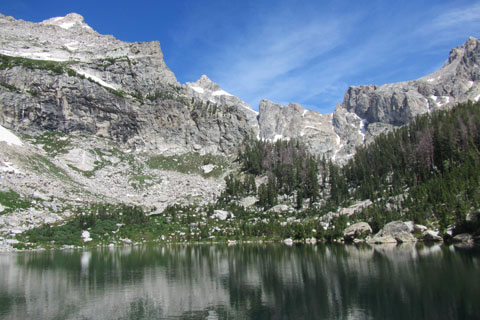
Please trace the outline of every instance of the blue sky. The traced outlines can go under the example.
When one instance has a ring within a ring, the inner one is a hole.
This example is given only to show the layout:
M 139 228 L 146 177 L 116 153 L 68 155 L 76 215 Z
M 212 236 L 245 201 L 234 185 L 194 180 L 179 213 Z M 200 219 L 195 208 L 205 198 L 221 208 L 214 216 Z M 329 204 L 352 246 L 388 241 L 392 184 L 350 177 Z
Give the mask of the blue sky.
M 323 112 L 333 112 L 336 103 L 342 102 L 345 90 L 351 85 L 387 83 L 415 79 L 439 69 L 448 57 L 449 50 L 464 43 L 469 36 L 480 37 L 480 1 L 450 0 L 446 1 L 396 0 L 381 1 L 369 0 L 345 1 L 246 0 L 238 1 L 214 0 L 104 1 L 77 0 L 73 1 L 1 0 L 0 13 L 26 20 L 38 22 L 56 16 L 63 16 L 70 12 L 76 12 L 84 16 L 87 23 L 99 33 L 110 34 L 123 41 L 139 41 L 160 40 L 165 60 L 180 82 L 195 81 L 204 73 L 224 89 L 244 100 L 257 110 L 260 99 L 266 98 L 278 103 L 297 102 L 308 108 Z

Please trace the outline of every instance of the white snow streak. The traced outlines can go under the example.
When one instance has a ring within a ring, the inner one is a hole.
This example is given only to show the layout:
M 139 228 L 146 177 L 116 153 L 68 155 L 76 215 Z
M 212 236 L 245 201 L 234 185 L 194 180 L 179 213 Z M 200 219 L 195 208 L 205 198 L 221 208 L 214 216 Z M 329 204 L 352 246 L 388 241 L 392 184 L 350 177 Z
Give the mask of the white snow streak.
M 98 77 L 94 75 L 88 73 L 84 71 L 77 69 L 75 69 L 76 72 L 84 76 L 88 79 L 89 78 L 103 86 L 108 87 L 115 90 L 117 89 L 115 86 L 104 81 Z
M 204 89 L 200 87 L 194 86 L 190 86 L 193 90 L 201 94 L 204 93 Z
M 67 61 L 67 59 L 59 58 L 52 55 L 51 53 L 47 52 L 14 52 L 6 50 L 0 50 L 0 54 L 6 55 L 14 57 L 18 57 L 34 59 L 40 60 L 61 61 Z
M 273 142 L 277 142 L 275 141 L 279 140 L 283 139 L 283 135 L 279 134 L 276 134 L 273 139 Z
M 212 92 L 212 95 L 215 96 L 222 96 L 220 95 L 228 96 L 232 96 L 231 94 L 223 90 L 219 90 Z
M 23 145 L 23 144 L 20 138 L 19 138 L 9 130 L 5 128 L 2 126 L 0 126 L 0 141 L 6 142 L 9 145 L 15 145 L 19 146 Z
M 59 24 L 60 27 L 64 29 L 69 29 L 73 27 L 76 23 L 74 22 L 66 22 Z
M 339 151 L 343 148 L 344 144 L 341 143 L 341 139 L 339 135 L 336 133 L 335 133 L 337 137 L 336 138 L 336 144 L 338 145 L 338 149 L 336 150 L 335 151 L 333 156 L 332 157 L 332 161 L 335 161 L 337 155 Z

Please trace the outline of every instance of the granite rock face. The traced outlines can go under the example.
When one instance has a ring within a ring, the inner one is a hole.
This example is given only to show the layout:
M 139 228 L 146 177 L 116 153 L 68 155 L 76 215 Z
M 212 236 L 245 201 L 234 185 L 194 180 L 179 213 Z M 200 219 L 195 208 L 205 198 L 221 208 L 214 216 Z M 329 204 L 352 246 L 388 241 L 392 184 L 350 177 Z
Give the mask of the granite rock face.
M 273 141 L 281 139 L 298 139 L 304 142 L 313 153 L 331 158 L 335 156 L 335 152 L 340 145 L 340 138 L 336 133 L 332 124 L 332 114 L 322 114 L 317 112 L 304 109 L 298 104 L 291 103 L 287 106 L 279 105 L 267 100 L 261 100 L 259 108 L 259 116 L 260 138 Z
M 404 222 L 400 221 L 393 221 L 389 223 L 387 223 L 372 239 L 368 240 L 373 243 L 388 243 L 393 242 L 392 239 L 394 239 L 398 243 L 413 242 L 417 241 L 415 237 L 410 233 L 410 229 Z
M 353 239 L 357 239 L 358 238 L 367 236 L 371 234 L 372 233 L 372 229 L 368 223 L 364 222 L 359 222 L 350 226 L 345 229 L 343 234 L 346 241 L 353 241 Z
M 418 115 L 453 106 L 455 103 L 480 99 L 480 40 L 471 37 L 465 44 L 452 50 L 448 60 L 440 70 L 417 80 L 389 84 L 381 86 L 371 85 L 350 87 L 345 94 L 343 103 L 338 105 L 333 114 L 323 114 L 305 109 L 294 103 L 284 106 L 263 99 L 260 103 L 258 115 L 248 104 L 224 90 L 205 75 L 197 81 L 180 85 L 171 70 L 165 64 L 159 42 L 154 41 L 130 43 L 117 40 L 113 36 L 99 34 L 86 24 L 82 16 L 73 13 L 66 16 L 49 19 L 37 24 L 0 15 L 0 66 L 0 124 L 11 129 L 33 135 L 46 130 L 91 135 L 106 138 L 143 152 L 173 154 L 191 151 L 232 154 L 247 136 L 275 141 L 279 139 L 300 139 L 315 154 L 342 163 L 352 157 L 357 147 L 368 143 L 381 133 L 408 123 Z
M 440 70 L 417 80 L 388 84 L 380 86 L 372 85 L 352 86 L 346 91 L 343 103 L 336 106 L 334 114 L 320 114 L 313 111 L 306 111 L 297 104 L 290 104 L 286 106 L 280 106 L 268 101 L 262 101 L 260 105 L 260 136 L 265 139 L 286 138 L 299 138 L 305 141 L 312 151 L 320 155 L 324 154 L 335 161 L 342 163 L 349 159 L 355 152 L 355 148 L 373 141 L 377 135 L 408 123 L 418 115 L 428 113 L 445 108 L 451 107 L 460 102 L 480 100 L 480 40 L 471 37 L 466 43 L 452 50 L 448 60 Z M 307 127 L 313 134 L 306 134 L 302 130 Z M 312 119 L 323 119 L 318 121 Z
M 36 24 L 0 15 L 1 66 L 0 71 L 0 125 L 34 135 L 45 130 L 58 131 L 69 133 L 75 132 L 107 138 L 145 152 L 162 153 L 181 153 L 191 151 L 199 151 L 205 153 L 233 153 L 246 135 L 258 136 L 256 112 L 241 100 L 225 92 L 205 77 L 197 83 L 199 87 L 212 88 L 210 97 L 195 95 L 191 85 L 180 85 L 174 75 L 166 65 L 158 42 L 127 43 L 117 40 L 112 36 L 99 34 L 89 27 L 78 14 L 70 14 L 65 17 L 53 18 Z

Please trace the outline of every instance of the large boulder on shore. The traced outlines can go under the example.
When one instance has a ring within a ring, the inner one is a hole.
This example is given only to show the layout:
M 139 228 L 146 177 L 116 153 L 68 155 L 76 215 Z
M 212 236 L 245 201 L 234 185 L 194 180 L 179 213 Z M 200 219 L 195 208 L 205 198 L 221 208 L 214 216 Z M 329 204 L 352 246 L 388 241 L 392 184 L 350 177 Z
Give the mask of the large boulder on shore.
M 372 233 L 372 229 L 368 223 L 364 222 L 358 222 L 346 228 L 343 233 L 344 239 L 347 241 L 351 241 L 354 239 L 362 238 L 367 236 L 371 234 Z
M 413 242 L 417 241 L 415 237 L 410 233 L 410 229 L 408 225 L 401 221 L 392 221 L 384 226 L 373 238 L 367 242 L 374 243 L 391 243 L 393 238 L 397 243 Z
M 443 238 L 438 235 L 438 232 L 436 232 L 432 230 L 426 230 L 423 235 L 423 241 L 432 242 L 437 242 L 443 241 Z
M 473 241 L 473 236 L 467 233 L 462 233 L 464 234 L 459 234 L 454 236 L 452 240 L 456 243 L 472 243 Z
M 390 243 L 396 244 L 397 242 L 397 240 L 390 235 L 381 235 L 377 234 L 372 238 L 367 238 L 366 242 L 372 244 L 392 244 Z

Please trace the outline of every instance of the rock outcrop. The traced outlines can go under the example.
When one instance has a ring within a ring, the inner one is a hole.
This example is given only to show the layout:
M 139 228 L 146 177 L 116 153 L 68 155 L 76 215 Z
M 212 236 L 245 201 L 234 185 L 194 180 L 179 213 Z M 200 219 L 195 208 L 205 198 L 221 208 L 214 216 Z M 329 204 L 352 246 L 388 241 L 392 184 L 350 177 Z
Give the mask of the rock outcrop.
M 417 242 L 416 238 L 410 233 L 410 229 L 407 224 L 401 221 L 393 221 L 388 223 L 372 238 L 367 240 L 367 242 L 374 243 L 391 243 L 395 242 L 399 243 L 410 242 Z
M 171 71 L 165 64 L 159 42 L 154 41 L 131 43 L 120 41 L 109 35 L 100 35 L 86 24 L 82 16 L 73 13 L 66 16 L 49 19 L 37 24 L 0 15 L 1 66 L 0 73 L 0 125 L 30 134 L 35 134 L 44 130 L 59 131 L 67 133 L 76 132 L 108 138 L 146 152 L 173 153 L 196 151 L 207 153 L 233 153 L 246 136 L 257 137 L 274 141 L 280 139 L 298 139 L 303 141 L 313 153 L 342 163 L 353 155 L 356 147 L 369 142 L 380 133 L 408 123 L 417 115 L 452 106 L 456 103 L 480 98 L 479 39 L 471 38 L 463 45 L 452 50 L 448 60 L 440 70 L 421 79 L 379 86 L 371 85 L 351 87 L 346 92 L 343 103 L 338 105 L 333 114 L 323 114 L 303 109 L 300 105 L 292 103 L 287 106 L 282 106 L 266 100 L 261 101 L 258 114 L 247 104 L 204 76 L 197 81 L 180 85 Z
M 372 229 L 368 223 L 364 222 L 359 222 L 350 226 L 345 229 L 343 234 L 345 241 L 352 241 L 355 239 L 364 238 L 372 233 Z
M 356 147 L 371 142 L 378 135 L 393 128 L 407 124 L 418 115 L 449 107 L 461 102 L 480 100 L 480 40 L 471 37 L 466 43 L 452 50 L 448 60 L 440 70 L 417 80 L 388 84 L 380 86 L 372 85 L 352 86 L 346 91 L 343 103 L 336 106 L 334 114 L 320 114 L 313 111 L 306 111 L 297 104 L 291 104 L 283 107 L 267 101 L 262 101 L 260 105 L 260 136 L 265 139 L 292 138 L 298 138 L 305 141 L 312 151 L 318 154 L 327 156 L 335 161 L 342 163 L 353 155 Z M 308 127 L 308 132 L 302 130 Z
M 0 125 L 34 135 L 45 130 L 69 133 L 75 132 L 107 138 L 146 152 L 161 153 L 180 153 L 190 151 L 200 151 L 204 153 L 233 153 L 246 136 L 257 136 L 258 132 L 255 112 L 239 99 L 228 94 L 216 86 L 210 97 L 192 95 L 192 87 L 188 85 L 181 86 L 166 65 L 158 42 L 127 43 L 117 40 L 112 36 L 98 34 L 85 23 L 80 15 L 70 14 L 65 17 L 52 18 L 41 23 L 31 23 L 0 15 L 1 68 L 0 75 Z M 202 78 L 197 85 L 207 87 L 215 85 Z

